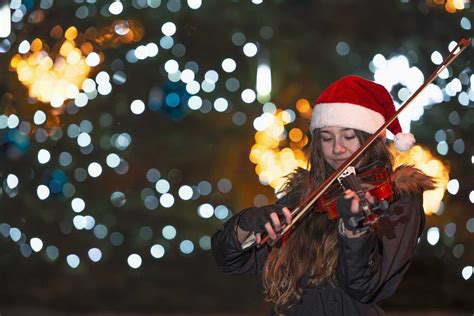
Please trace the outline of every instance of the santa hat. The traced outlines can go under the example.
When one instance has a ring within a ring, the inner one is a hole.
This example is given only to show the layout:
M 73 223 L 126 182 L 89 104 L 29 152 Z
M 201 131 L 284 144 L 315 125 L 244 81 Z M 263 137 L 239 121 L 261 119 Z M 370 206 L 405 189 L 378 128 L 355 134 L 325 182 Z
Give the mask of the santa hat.
M 315 128 L 332 127 L 342 127 L 360 130 L 372 134 L 378 130 L 396 111 L 392 98 L 386 89 L 381 85 L 354 75 L 349 75 L 333 83 L 325 90 L 324 90 L 316 101 L 312 114 L 310 127 L 311 133 Z M 415 142 L 413 134 L 409 133 L 403 134 L 398 118 L 387 127 L 395 136 L 395 146 L 398 150 L 403 151 L 409 150 Z

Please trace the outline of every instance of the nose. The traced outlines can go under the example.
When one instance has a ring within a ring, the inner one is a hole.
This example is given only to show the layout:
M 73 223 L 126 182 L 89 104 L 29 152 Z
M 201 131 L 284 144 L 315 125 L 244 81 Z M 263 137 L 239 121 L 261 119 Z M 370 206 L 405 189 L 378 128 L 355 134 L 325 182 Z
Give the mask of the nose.
M 341 154 L 346 152 L 346 148 L 342 143 L 341 145 L 340 141 L 336 140 L 333 145 L 333 153 L 336 154 Z

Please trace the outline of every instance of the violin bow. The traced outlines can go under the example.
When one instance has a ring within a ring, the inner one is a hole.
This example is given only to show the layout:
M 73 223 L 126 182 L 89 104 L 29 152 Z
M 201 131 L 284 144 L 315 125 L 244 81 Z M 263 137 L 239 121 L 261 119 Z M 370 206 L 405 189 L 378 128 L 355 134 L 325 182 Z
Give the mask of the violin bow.
M 362 154 L 390 124 L 392 124 L 402 111 L 443 71 L 468 47 L 471 42 L 471 38 L 462 38 L 450 52 L 440 65 L 434 70 L 426 80 L 405 102 L 375 133 L 370 135 L 368 139 L 336 170 L 328 177 L 313 191 L 291 212 L 293 220 L 291 224 L 287 224 L 277 236 L 276 240 L 271 240 L 268 235 L 264 237 L 258 247 L 267 243 L 273 247 L 306 213 L 312 206 L 328 189 L 331 185 L 346 169 L 360 158 Z M 242 249 L 246 249 L 256 245 L 256 235 L 252 232 L 242 245 Z

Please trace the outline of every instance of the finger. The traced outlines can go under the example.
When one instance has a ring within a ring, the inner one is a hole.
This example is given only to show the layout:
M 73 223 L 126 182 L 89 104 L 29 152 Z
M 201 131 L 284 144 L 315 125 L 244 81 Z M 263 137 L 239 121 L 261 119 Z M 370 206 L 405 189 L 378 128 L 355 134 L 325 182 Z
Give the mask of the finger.
M 278 237 L 277 236 L 274 230 L 269 222 L 267 222 L 264 227 L 265 227 L 265 228 L 267 232 L 269 237 L 273 240 L 274 240 Z
M 374 204 L 376 202 L 376 198 L 368 192 L 366 192 L 365 195 L 366 198 L 370 204 Z
M 260 244 L 262 240 L 261 235 L 262 234 L 258 233 L 256 235 L 256 243 L 259 244 Z
M 286 207 L 285 206 L 282 210 L 286 220 L 286 222 L 289 226 L 290 223 L 291 225 L 292 219 L 291 211 Z
M 359 207 L 360 201 L 360 199 L 358 198 L 353 198 L 351 205 L 351 212 L 354 213 L 359 213 L 360 211 Z
M 281 229 L 281 224 L 278 215 L 274 212 L 270 214 L 270 217 L 273 223 L 273 226 L 276 232 L 279 232 Z
M 344 199 L 349 199 L 353 198 L 357 196 L 355 192 L 349 189 L 345 191 L 344 192 Z

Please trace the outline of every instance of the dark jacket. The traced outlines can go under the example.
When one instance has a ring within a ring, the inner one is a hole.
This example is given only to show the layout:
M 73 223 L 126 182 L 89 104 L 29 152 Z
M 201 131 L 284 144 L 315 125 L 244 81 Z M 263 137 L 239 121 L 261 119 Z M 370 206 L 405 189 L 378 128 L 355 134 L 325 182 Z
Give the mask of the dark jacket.
M 398 198 L 389 206 L 389 216 L 380 219 L 374 230 L 356 238 L 348 238 L 338 233 L 339 245 L 339 254 L 336 272 L 337 287 L 325 286 L 306 287 L 301 301 L 289 311 L 287 315 L 383 315 L 383 311 L 376 303 L 390 296 L 394 293 L 413 258 L 418 239 L 424 227 L 424 215 L 422 203 L 422 194 L 424 190 L 433 188 L 433 183 L 431 179 L 416 169 L 409 167 L 400 167 L 394 173 L 391 178 Z M 260 249 L 252 248 L 243 251 L 236 237 L 235 230 L 240 214 L 236 214 L 221 227 L 212 237 L 212 252 L 217 263 L 224 272 L 234 274 L 260 274 L 270 250 L 267 246 Z

